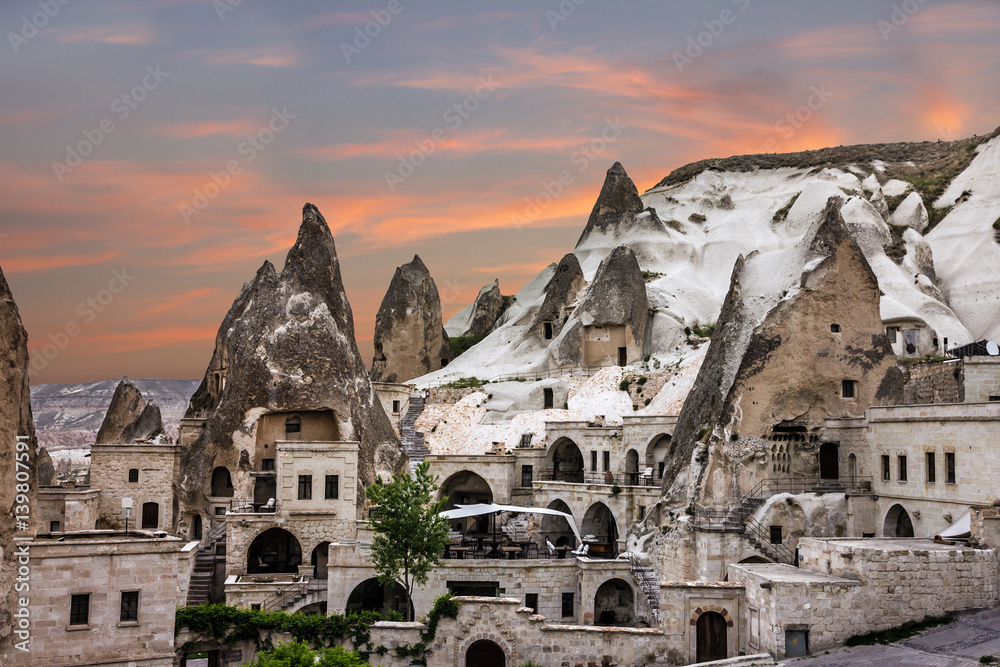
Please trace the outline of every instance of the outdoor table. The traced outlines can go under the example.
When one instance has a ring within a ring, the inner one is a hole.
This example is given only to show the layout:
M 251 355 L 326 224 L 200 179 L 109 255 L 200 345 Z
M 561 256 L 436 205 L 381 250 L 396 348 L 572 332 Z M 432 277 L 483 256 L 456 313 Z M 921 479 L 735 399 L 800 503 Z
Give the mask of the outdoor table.
M 563 545 L 565 546 L 557 546 L 556 548 L 557 554 L 557 558 L 561 559 L 565 559 L 566 552 L 571 550 L 570 547 Z
M 507 555 L 508 559 L 515 559 L 517 554 L 522 552 L 522 547 L 518 546 L 502 546 L 500 549 L 502 553 Z
M 460 559 L 464 559 L 466 554 L 473 549 L 470 547 L 451 547 L 450 551 L 456 555 Z

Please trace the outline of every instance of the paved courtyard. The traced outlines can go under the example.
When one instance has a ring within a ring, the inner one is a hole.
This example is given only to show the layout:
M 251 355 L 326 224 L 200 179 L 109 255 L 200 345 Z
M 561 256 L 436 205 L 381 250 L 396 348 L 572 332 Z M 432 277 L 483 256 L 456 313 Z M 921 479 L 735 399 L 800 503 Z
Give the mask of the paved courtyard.
M 868 646 L 839 649 L 809 657 L 786 660 L 779 664 L 799 667 L 850 667 L 864 665 L 878 665 L 885 667 L 962 667 L 980 664 L 979 659 L 985 655 L 994 655 L 1000 660 L 1000 607 L 986 611 L 960 616 L 954 623 L 930 630 L 923 634 L 896 644 L 885 646 Z

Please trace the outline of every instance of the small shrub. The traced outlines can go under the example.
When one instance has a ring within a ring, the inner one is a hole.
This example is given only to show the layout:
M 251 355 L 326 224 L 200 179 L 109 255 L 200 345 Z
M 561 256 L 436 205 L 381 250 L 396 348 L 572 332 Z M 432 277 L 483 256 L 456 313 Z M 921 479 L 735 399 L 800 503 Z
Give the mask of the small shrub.
M 702 440 L 710 431 L 709 427 L 706 426 L 701 428 L 698 433 L 697 439 Z
M 776 211 L 772 219 L 772 224 L 777 224 L 785 221 L 790 210 L 798 198 L 800 193 L 796 193 L 789 201 L 786 205 Z
M 656 272 L 643 270 L 641 273 L 643 278 L 645 282 L 649 282 L 663 276 L 663 273 Z
M 979 663 L 984 664 L 995 664 L 999 661 L 992 655 L 984 655 L 979 658 Z
M 644 385 L 648 380 L 649 379 L 645 376 L 640 376 L 637 381 L 638 386 L 639 385 Z
M 844 645 L 849 647 L 863 645 L 888 644 L 904 640 L 928 629 L 954 622 L 954 618 L 946 616 L 930 617 L 929 616 L 919 621 L 908 621 L 898 626 L 886 629 L 851 636 L 845 640 Z
M 651 401 L 651 398 L 646 398 L 644 402 L 644 406 L 648 406 Z
M 666 226 L 678 232 L 682 232 L 682 227 L 680 222 L 675 219 L 671 219 L 663 221 Z
M 468 336 L 462 336 L 450 337 L 449 340 L 450 346 L 453 353 L 453 357 L 457 357 L 485 338 L 485 335 L 472 335 Z
M 716 327 L 716 323 L 712 323 L 705 325 L 697 324 L 691 327 L 691 333 L 695 336 L 702 338 L 711 338 L 712 335 Z
M 622 492 L 622 488 L 616 484 L 612 486 L 611 493 L 614 495 L 618 495 Z
M 693 223 L 701 224 L 707 221 L 706 216 L 698 213 L 694 213 L 689 216 L 688 220 Z
M 478 388 L 483 386 L 489 382 L 487 381 L 481 380 L 473 376 L 474 377 L 463 377 L 442 386 L 446 388 L 462 389 L 467 388 Z
M 631 381 L 631 380 L 626 378 L 622 380 L 618 388 L 622 391 L 628 391 Z
M 994 231 L 994 240 L 1000 245 L 1000 217 L 993 223 L 992 227 Z

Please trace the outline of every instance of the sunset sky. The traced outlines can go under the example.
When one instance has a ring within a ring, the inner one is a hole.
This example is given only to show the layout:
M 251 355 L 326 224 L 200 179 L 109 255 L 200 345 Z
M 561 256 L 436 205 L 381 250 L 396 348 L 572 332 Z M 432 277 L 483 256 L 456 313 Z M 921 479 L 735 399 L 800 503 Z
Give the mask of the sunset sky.
M 4 43 L 0 48 L 0 263 L 17 300 L 35 358 L 48 343 L 51 359 L 33 360 L 32 383 L 85 381 L 121 377 L 201 378 L 220 322 L 244 283 L 267 258 L 280 270 L 307 200 L 319 206 L 334 233 L 362 354 L 370 364 L 374 317 L 395 267 L 420 254 L 438 284 L 446 319 L 473 299 L 479 287 L 499 277 L 502 292 L 511 295 L 542 268 L 572 249 L 612 162 L 621 161 L 642 192 L 676 167 L 703 158 L 859 143 L 953 139 L 992 131 L 1000 122 L 1000 3 L 907 0 L 630 2 L 560 1 L 475 3 L 386 0 L 368 3 L 158 0 L 130 1 L 5 0 L 0 7 Z M 566 169 L 573 181 L 551 198 L 544 189 Z

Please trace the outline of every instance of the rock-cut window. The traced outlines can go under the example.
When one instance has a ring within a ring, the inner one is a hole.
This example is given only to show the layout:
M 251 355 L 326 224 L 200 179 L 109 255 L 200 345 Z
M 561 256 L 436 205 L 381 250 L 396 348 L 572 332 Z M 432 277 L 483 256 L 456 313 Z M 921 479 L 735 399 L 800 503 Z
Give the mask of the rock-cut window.
M 139 479 L 139 469 L 130 469 L 128 472 L 128 483 L 138 483 Z

